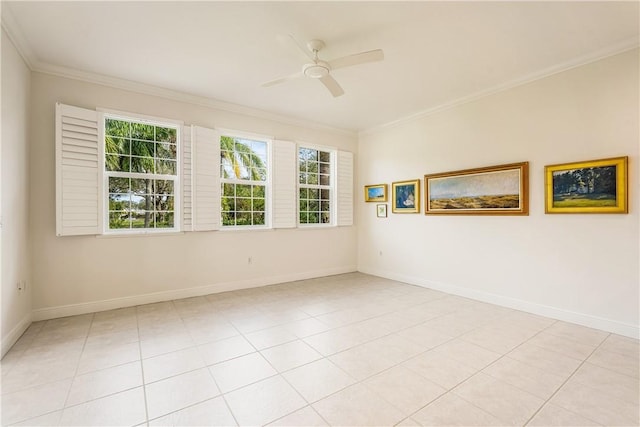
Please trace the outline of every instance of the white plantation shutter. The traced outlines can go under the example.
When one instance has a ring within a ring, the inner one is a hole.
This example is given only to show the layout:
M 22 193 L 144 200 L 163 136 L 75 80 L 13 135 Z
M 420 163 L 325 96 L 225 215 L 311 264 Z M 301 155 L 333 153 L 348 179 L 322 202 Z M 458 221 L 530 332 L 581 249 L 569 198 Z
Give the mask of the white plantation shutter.
M 193 231 L 192 211 L 192 193 L 193 189 L 192 182 L 192 126 L 184 126 L 182 134 L 182 176 L 183 200 L 182 204 L 183 208 L 183 231 Z
M 220 137 L 216 131 L 204 127 L 192 126 L 192 193 L 191 197 L 192 213 L 192 225 L 194 231 L 219 230 L 221 221 L 220 180 Z
M 102 217 L 101 176 L 101 154 L 102 146 L 100 142 L 99 122 L 100 114 L 95 111 L 56 103 L 56 235 L 62 236 L 101 234 L 102 230 L 101 221 Z
M 297 196 L 296 192 L 297 174 L 297 157 L 296 144 L 288 141 L 275 140 L 273 143 L 273 152 L 272 161 L 273 179 L 272 183 L 273 207 L 272 220 L 273 228 L 295 228 L 297 224 Z
M 342 151 L 338 151 L 337 156 L 337 196 L 336 200 L 337 204 L 337 226 L 349 226 L 353 225 L 353 153 Z

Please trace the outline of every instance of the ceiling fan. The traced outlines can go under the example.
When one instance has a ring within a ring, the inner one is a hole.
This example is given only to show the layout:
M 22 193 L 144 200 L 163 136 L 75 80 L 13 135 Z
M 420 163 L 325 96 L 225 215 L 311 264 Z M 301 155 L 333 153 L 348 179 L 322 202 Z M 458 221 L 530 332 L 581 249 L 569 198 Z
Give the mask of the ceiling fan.
M 330 73 L 334 70 L 371 62 L 380 61 L 384 59 L 384 52 L 380 49 L 362 52 L 342 57 L 329 61 L 321 60 L 318 56 L 319 51 L 326 45 L 322 40 L 313 39 L 306 43 L 306 49 L 299 44 L 291 35 L 288 35 L 302 53 L 311 61 L 303 65 L 301 71 L 294 74 L 263 83 L 261 87 L 268 87 L 282 83 L 286 81 L 302 77 L 305 77 L 319 80 L 329 91 L 335 97 L 343 95 L 344 91 Z

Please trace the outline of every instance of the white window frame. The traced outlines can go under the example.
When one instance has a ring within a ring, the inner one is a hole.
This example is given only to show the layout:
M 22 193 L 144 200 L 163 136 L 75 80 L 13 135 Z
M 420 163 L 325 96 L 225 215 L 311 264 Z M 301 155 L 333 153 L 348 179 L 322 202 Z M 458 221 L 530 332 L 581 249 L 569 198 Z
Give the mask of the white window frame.
M 273 206 L 272 199 L 272 177 L 273 173 L 272 168 L 272 161 L 273 137 L 229 129 L 216 128 L 220 138 L 223 136 L 234 138 L 244 139 L 266 143 L 266 181 L 261 181 L 234 179 L 226 179 L 222 177 L 221 172 L 222 167 L 221 156 L 218 162 L 218 173 L 220 177 L 220 203 L 222 203 L 223 193 L 223 187 L 225 183 L 230 183 L 244 185 L 264 185 L 265 189 L 265 221 L 264 225 L 223 225 L 222 210 L 220 210 L 220 231 L 266 230 L 272 228 L 272 210 Z M 217 143 L 220 144 L 220 139 Z
M 113 110 L 97 109 L 99 113 L 99 138 L 101 145 L 99 166 L 103 179 L 102 197 L 103 235 L 109 236 L 114 235 L 124 236 L 128 235 L 163 234 L 182 232 L 182 185 L 181 181 L 182 171 L 182 135 L 184 123 L 182 121 Z M 107 118 L 126 121 L 176 128 L 176 175 L 105 171 L 105 124 Z M 147 178 L 151 175 L 157 180 L 174 180 L 174 227 L 170 228 L 150 229 L 137 229 L 132 228 L 120 229 L 109 229 L 109 177 L 138 178 Z
M 296 147 L 296 221 L 297 227 L 304 228 L 318 228 L 335 227 L 337 224 L 337 160 L 337 154 L 338 150 L 334 147 L 325 146 L 313 144 L 308 144 L 303 142 L 299 142 Z M 299 152 L 301 148 L 327 152 L 330 154 L 330 186 L 325 186 L 305 184 L 301 184 L 299 177 L 300 171 L 299 166 Z M 327 223 L 313 223 L 309 224 L 300 222 L 300 188 L 328 188 L 330 191 L 330 221 Z

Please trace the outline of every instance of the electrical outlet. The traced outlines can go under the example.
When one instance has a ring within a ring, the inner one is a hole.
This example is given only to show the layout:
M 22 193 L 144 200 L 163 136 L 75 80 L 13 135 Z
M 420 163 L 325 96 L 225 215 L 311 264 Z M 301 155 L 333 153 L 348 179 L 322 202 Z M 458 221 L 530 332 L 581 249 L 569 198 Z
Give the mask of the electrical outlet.
M 23 281 L 18 281 L 17 283 L 17 287 L 18 291 L 22 291 L 23 289 Z

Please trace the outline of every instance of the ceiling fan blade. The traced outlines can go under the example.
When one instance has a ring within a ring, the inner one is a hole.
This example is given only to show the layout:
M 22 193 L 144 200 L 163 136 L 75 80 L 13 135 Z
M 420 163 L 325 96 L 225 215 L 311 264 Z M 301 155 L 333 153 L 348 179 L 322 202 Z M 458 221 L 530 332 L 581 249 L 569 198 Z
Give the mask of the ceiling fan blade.
M 373 50 L 350 55 L 335 59 L 329 62 L 330 66 L 332 70 L 338 69 L 370 62 L 380 61 L 384 59 L 384 54 L 382 49 Z
M 298 78 L 303 76 L 302 72 L 297 72 L 297 73 L 266 82 L 260 85 L 263 87 L 270 87 L 284 82 Z
M 338 97 L 344 94 L 344 91 L 335 79 L 330 75 L 325 76 L 319 79 L 322 84 L 329 90 L 334 97 Z

